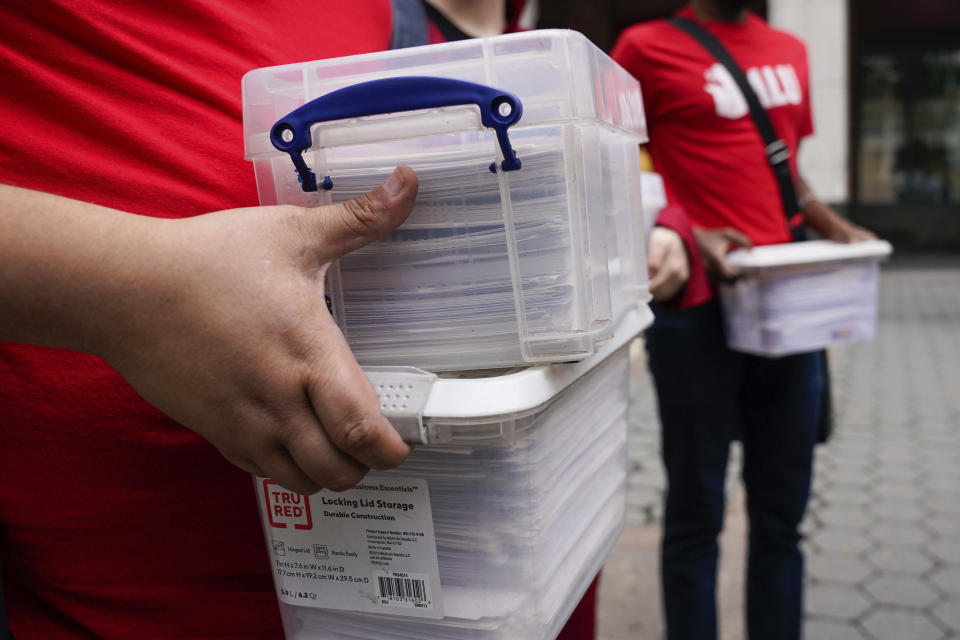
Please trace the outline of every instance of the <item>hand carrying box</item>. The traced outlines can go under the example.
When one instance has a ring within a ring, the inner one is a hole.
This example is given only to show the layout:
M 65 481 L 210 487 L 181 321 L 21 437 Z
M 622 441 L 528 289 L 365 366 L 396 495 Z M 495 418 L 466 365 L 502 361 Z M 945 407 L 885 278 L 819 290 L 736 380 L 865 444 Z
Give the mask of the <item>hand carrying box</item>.
M 627 310 L 648 299 L 637 145 L 647 140 L 638 82 L 580 34 L 567 31 L 532 32 L 255 70 L 243 77 L 245 153 L 254 165 L 261 204 L 316 205 L 350 199 L 376 186 L 398 164 L 416 169 L 421 189 L 410 218 L 392 234 L 341 259 L 328 276 L 326 289 L 334 316 L 361 365 L 414 366 L 431 371 L 504 367 L 528 363 L 570 361 L 592 355 Z

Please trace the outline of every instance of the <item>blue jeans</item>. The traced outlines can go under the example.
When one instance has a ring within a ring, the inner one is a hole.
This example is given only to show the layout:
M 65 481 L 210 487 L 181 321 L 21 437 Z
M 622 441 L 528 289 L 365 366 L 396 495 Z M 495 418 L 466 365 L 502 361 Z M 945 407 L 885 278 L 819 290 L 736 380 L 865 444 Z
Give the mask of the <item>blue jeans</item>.
M 747 582 L 747 629 L 750 640 L 799 640 L 802 620 L 803 557 L 799 547 L 799 528 L 809 497 L 816 430 L 825 380 L 819 352 L 770 359 L 733 352 L 726 347 L 721 309 L 716 301 L 687 310 L 655 309 L 656 319 L 646 336 L 649 363 L 656 385 L 662 429 L 662 454 L 668 480 L 661 554 L 661 573 L 668 640 L 714 640 L 717 636 L 716 606 L 717 538 L 723 526 L 725 473 L 731 441 L 738 437 L 743 443 L 743 480 L 746 488 L 749 531 Z

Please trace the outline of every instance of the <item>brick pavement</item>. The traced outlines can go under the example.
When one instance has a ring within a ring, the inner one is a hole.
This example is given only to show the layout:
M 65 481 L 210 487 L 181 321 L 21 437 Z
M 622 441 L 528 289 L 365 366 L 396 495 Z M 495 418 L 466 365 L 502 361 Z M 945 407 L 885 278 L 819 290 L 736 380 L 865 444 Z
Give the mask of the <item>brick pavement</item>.
M 818 448 L 813 497 L 803 526 L 807 556 L 806 640 L 960 640 L 960 257 L 898 257 L 884 269 L 881 288 L 878 338 L 871 343 L 838 348 L 831 354 L 837 416 L 836 437 L 826 446 Z M 629 525 L 605 571 L 600 600 L 600 636 L 605 640 L 660 638 L 662 631 L 656 570 L 663 476 L 659 461 L 655 407 L 641 349 L 635 351 L 629 503 Z M 721 541 L 720 610 L 723 639 L 743 638 L 742 608 L 744 518 L 736 452 L 731 461 L 727 528 Z

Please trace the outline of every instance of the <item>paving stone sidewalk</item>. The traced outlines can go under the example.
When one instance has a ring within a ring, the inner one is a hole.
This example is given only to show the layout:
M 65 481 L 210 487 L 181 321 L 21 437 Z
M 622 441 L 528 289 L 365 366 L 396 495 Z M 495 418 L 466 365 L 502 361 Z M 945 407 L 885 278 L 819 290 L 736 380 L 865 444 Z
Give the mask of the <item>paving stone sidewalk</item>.
M 960 640 L 960 257 L 898 257 L 884 268 L 881 284 L 878 336 L 874 342 L 835 349 L 831 354 L 837 421 L 835 438 L 817 451 L 813 498 L 804 525 L 807 575 L 805 639 L 815 640 Z M 628 528 L 606 568 L 600 594 L 600 635 L 603 640 L 652 639 L 663 637 L 656 568 L 663 483 L 654 400 L 641 348 L 635 351 Z M 721 637 L 730 640 L 743 638 L 743 544 L 746 527 L 739 483 L 739 458 L 735 451 L 731 461 L 727 526 L 721 544 L 720 597 Z

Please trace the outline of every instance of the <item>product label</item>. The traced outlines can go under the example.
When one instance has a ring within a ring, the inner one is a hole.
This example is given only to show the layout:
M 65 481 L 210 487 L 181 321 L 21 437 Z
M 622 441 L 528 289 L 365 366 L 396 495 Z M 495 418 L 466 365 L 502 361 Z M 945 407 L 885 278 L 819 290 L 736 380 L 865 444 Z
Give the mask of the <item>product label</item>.
M 441 619 L 443 612 L 435 538 L 427 482 L 422 479 L 372 476 L 365 479 L 353 489 L 338 493 L 325 490 L 308 497 L 287 490 L 268 479 L 258 478 L 257 485 L 278 596 L 281 601 L 294 605 Z

